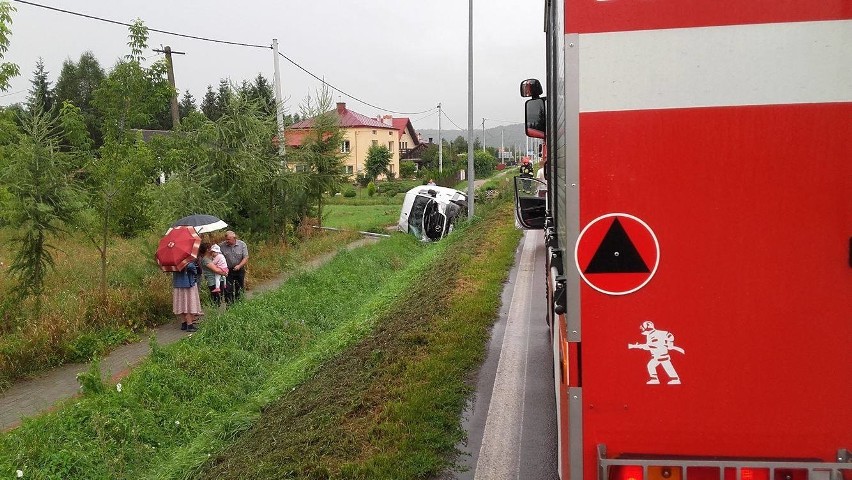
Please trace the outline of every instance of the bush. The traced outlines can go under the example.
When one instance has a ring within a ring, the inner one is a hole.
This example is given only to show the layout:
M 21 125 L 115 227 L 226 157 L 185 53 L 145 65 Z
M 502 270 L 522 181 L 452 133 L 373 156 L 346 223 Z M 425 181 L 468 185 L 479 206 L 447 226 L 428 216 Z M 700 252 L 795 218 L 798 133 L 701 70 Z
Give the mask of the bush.
M 351 188 L 347 188 L 343 193 L 343 196 L 347 198 L 353 198 L 357 195 L 355 189 L 350 187 Z
M 413 161 L 401 161 L 399 169 L 399 178 L 413 178 L 416 171 L 416 167 Z
M 356 183 L 362 187 L 366 187 L 371 181 L 371 180 L 368 176 L 363 173 L 358 173 L 356 176 Z
M 400 193 L 403 193 L 420 184 L 420 182 L 412 181 L 394 181 L 392 182 L 382 182 L 377 185 L 377 193 L 389 197 L 393 197 Z
M 375 195 L 376 191 L 376 187 L 374 182 L 369 182 L 367 186 L 367 193 L 369 197 L 373 197 Z
M 477 178 L 486 178 L 492 174 L 497 164 L 497 160 L 489 153 L 483 150 L 477 150 L 474 154 L 474 167 Z

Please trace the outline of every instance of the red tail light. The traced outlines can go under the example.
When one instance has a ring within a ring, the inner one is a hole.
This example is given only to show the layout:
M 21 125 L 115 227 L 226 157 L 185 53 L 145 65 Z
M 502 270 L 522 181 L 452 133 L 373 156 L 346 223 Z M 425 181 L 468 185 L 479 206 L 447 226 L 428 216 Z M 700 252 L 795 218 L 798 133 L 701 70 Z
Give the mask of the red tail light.
M 610 471 L 610 480 L 643 480 L 643 468 L 640 466 L 613 466 Z

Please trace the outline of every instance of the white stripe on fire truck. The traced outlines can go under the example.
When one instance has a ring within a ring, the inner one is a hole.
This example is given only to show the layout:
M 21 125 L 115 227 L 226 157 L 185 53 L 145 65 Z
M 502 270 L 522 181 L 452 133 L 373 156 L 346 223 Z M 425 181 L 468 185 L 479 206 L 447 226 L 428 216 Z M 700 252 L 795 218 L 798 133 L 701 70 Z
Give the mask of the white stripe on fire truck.
M 725 106 L 852 102 L 852 20 L 725 26 L 587 34 L 579 35 L 580 112 L 587 112 Z

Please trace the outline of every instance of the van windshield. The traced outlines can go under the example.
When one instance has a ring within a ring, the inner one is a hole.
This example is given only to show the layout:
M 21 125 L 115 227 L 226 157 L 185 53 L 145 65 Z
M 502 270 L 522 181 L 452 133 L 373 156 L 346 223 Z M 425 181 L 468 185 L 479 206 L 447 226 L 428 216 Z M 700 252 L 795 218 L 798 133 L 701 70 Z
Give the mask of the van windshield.
M 433 199 L 430 197 L 422 196 L 418 195 L 413 202 L 408 220 L 409 232 L 413 234 L 416 238 L 421 239 L 423 238 L 423 224 L 424 214 L 428 205 Z

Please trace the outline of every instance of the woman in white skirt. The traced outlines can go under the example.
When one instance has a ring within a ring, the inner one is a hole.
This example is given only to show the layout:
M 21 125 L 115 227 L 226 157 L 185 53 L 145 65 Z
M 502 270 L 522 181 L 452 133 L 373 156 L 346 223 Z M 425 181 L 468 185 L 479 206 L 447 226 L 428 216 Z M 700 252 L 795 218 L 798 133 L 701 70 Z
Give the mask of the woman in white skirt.
M 173 273 L 173 313 L 182 319 L 181 329 L 189 332 L 193 332 L 197 331 L 197 327 L 194 323 L 197 316 L 203 315 L 201 307 L 197 283 L 197 276 L 198 270 L 195 262 L 190 262 L 183 270 Z

